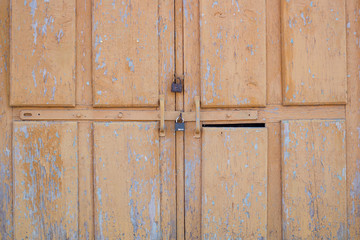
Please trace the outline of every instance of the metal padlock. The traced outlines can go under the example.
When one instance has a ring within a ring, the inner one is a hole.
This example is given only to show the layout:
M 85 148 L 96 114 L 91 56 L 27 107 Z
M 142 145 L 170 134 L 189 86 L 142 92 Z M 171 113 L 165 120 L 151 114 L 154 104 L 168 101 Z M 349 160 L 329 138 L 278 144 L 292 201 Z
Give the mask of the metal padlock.
M 171 92 L 180 93 L 181 93 L 183 88 L 182 79 L 180 77 L 176 77 L 175 75 L 174 80 L 171 86 Z
M 175 131 L 184 131 L 185 129 L 185 124 L 184 120 L 182 116 L 182 113 L 180 113 L 179 117 L 176 119 L 175 124 Z

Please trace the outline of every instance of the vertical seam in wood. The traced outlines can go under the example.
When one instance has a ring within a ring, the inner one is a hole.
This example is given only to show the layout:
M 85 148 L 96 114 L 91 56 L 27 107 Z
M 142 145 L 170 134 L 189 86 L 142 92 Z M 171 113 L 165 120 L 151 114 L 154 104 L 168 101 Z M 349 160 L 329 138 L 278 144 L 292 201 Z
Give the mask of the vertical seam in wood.
M 78 213 L 77 226 L 77 236 L 79 239 L 80 235 L 80 157 L 80 144 L 79 139 L 80 133 L 79 135 L 80 129 L 80 123 L 78 122 L 76 122 L 77 126 L 76 141 L 77 139 L 77 170 L 78 176 L 77 183 L 78 181 L 77 192 L 77 209 Z M 75 98 L 76 100 L 76 97 Z

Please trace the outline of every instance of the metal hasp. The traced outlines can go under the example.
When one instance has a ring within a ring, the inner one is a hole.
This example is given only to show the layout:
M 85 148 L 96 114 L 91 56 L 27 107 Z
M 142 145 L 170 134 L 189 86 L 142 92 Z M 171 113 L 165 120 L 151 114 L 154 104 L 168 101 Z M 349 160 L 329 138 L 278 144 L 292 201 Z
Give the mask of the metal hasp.
M 160 131 L 159 135 L 162 137 L 166 136 L 165 135 L 165 108 L 164 95 L 160 95 Z
M 200 98 L 199 96 L 195 96 L 194 100 L 195 100 L 196 113 L 195 118 L 196 125 L 195 134 L 195 138 L 200 138 L 201 133 L 200 116 Z

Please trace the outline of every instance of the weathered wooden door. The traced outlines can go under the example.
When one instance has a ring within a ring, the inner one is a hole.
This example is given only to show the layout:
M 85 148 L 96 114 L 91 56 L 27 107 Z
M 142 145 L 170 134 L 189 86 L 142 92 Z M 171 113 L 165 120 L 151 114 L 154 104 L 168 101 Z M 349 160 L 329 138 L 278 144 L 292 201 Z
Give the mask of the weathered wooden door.
M 193 95 L 201 96 L 201 111 L 236 111 L 242 109 L 255 109 L 258 113 L 258 120 L 236 121 L 231 114 L 221 124 L 208 120 L 202 122 L 202 135 L 200 139 L 193 138 L 195 124 L 187 123 L 185 134 L 185 237 L 189 239 L 360 239 L 360 205 L 359 96 L 359 1 L 329 0 L 254 0 L 250 1 L 236 0 L 184 0 L 184 62 L 185 84 L 184 111 L 195 111 Z
M 126 0 L 62 0 L 3 0 L 0 4 L 0 239 L 360 239 L 360 60 L 359 29 L 360 2 L 356 0 L 216 0 Z M 184 92 L 175 94 L 170 91 L 174 76 L 183 78 Z M 185 132 L 175 132 L 174 123 L 181 111 L 185 122 Z
M 160 239 L 162 235 L 166 239 L 176 234 L 175 164 L 175 137 L 172 123 L 168 123 L 165 137 L 159 137 L 159 123 L 156 119 L 160 98 L 164 98 L 167 110 L 175 109 L 175 96 L 170 94 L 169 82 L 174 74 L 174 3 L 170 1 L 83 1 L 67 0 L 61 1 L 9 0 L 1 1 L 1 128 L 1 178 L 0 239 Z

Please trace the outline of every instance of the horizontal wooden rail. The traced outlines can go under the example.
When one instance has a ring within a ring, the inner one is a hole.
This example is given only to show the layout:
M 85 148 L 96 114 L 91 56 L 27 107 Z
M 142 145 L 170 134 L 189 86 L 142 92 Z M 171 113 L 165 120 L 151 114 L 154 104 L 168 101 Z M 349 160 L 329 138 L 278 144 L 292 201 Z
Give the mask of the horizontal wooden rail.
M 76 120 L 99 121 L 159 121 L 161 118 L 160 111 L 156 110 L 151 111 L 147 110 L 142 111 L 128 110 L 124 111 L 112 110 L 22 110 L 20 113 L 20 120 L 51 120 L 72 121 Z M 240 110 L 238 111 L 208 111 L 200 113 L 202 121 L 228 121 L 251 120 L 256 120 L 258 116 L 256 110 Z M 175 121 L 180 114 L 180 111 L 165 111 L 165 121 Z M 196 119 L 195 112 L 184 112 L 182 114 L 184 121 L 191 122 L 195 122 Z
M 227 109 L 228 110 L 212 109 L 201 109 L 200 116 L 201 122 L 225 122 L 232 121 L 255 122 L 278 122 L 282 120 L 301 119 L 345 119 L 345 106 L 341 105 L 325 106 L 291 106 L 269 105 L 265 108 L 261 108 L 237 110 Z M 87 109 L 34 109 L 14 108 L 14 120 L 51 121 L 51 120 L 70 121 L 160 121 L 160 111 L 155 109 L 153 110 L 117 110 L 111 109 L 107 110 Z M 175 121 L 181 111 L 165 111 L 165 121 Z M 196 118 L 196 112 L 183 112 L 183 117 L 186 122 L 195 122 Z

